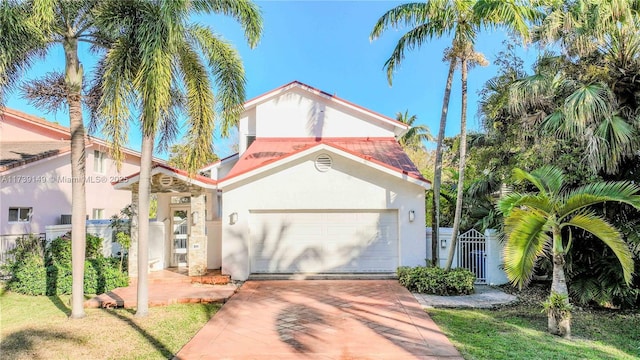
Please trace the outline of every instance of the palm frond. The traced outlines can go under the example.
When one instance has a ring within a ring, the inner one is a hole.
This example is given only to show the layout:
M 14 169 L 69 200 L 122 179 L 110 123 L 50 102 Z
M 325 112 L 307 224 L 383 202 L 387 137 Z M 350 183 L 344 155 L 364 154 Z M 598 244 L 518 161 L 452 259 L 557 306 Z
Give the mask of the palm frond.
M 144 136 L 152 136 L 156 134 L 158 122 L 156 121 L 167 113 L 171 104 L 172 68 L 172 59 L 170 46 L 176 46 L 167 42 L 171 35 L 167 34 L 170 27 L 157 24 L 155 28 L 150 28 L 145 31 L 140 31 L 136 40 L 136 45 L 141 47 L 139 54 L 140 58 L 140 66 L 134 80 L 134 86 L 141 99 L 141 129 Z
M 158 143 L 157 150 L 161 152 L 168 151 L 170 146 L 176 139 L 180 132 L 180 127 L 178 121 L 180 119 L 187 102 L 184 95 L 178 88 L 172 87 L 170 91 L 171 93 L 171 105 L 163 114 L 161 118 L 157 119 L 158 125 L 157 131 Z
M 19 77 L 29 69 L 37 61 L 43 58 L 46 54 L 51 40 L 48 35 L 33 19 L 30 5 L 22 2 L 2 1 L 0 7 L 0 106 L 3 105 L 7 94 L 11 92 L 17 84 Z M 46 5 L 46 1 L 42 0 L 33 5 Z M 46 8 L 42 10 L 46 12 Z
M 561 170 L 553 166 L 549 166 L 547 165 L 534 170 L 530 173 L 516 167 L 513 171 L 514 178 L 517 182 L 528 181 L 538 189 L 543 196 L 550 196 L 552 197 L 560 193 L 564 184 L 564 175 Z
M 510 85 L 509 90 L 508 107 L 510 112 L 518 114 L 525 114 L 531 109 L 538 109 L 546 107 L 549 101 L 553 96 L 552 78 L 544 74 L 539 73 L 522 78 L 515 81 Z
M 212 146 L 212 142 L 214 134 L 215 114 L 214 110 L 215 100 L 209 80 L 206 67 L 202 63 L 197 53 L 186 44 L 179 50 L 179 60 L 181 71 L 183 75 L 186 89 L 186 108 L 188 116 L 189 126 L 187 133 L 187 142 L 190 146 L 190 151 L 187 157 L 187 170 L 194 175 L 198 168 L 205 165 L 207 160 L 210 158 L 213 151 Z
M 438 21 L 432 18 L 430 13 L 435 5 L 445 5 L 443 1 L 436 0 L 438 1 L 420 2 L 414 2 L 400 5 L 388 11 L 379 18 L 374 27 L 370 35 L 370 40 L 374 40 L 380 37 L 382 33 L 390 28 L 396 29 L 402 26 L 413 27 L 419 24 L 422 24 L 430 20 L 433 21 Z
M 386 68 L 388 84 L 392 85 L 393 75 L 404 59 L 406 50 L 413 50 L 420 47 L 424 43 L 436 36 L 437 31 L 433 29 L 433 23 L 426 23 L 428 24 L 423 24 L 416 27 L 406 33 L 399 39 L 390 56 L 384 64 L 383 68 Z
M 598 122 L 609 117 L 614 113 L 616 99 L 612 92 L 606 85 L 600 84 L 589 84 L 580 87 L 566 98 L 563 111 L 565 115 L 565 119 L 579 129 L 583 129 L 590 125 Z
M 245 72 L 239 55 L 235 49 L 228 43 L 213 34 L 211 30 L 205 27 L 199 26 L 193 26 L 189 28 L 188 33 L 199 47 L 209 62 L 209 66 L 212 71 L 218 93 L 217 95 L 222 115 L 221 132 L 222 136 L 227 137 L 231 128 L 236 125 L 243 110 L 243 104 L 245 97 Z
M 606 117 L 600 123 L 596 130 L 592 139 L 602 139 L 602 146 L 595 146 L 595 151 L 588 153 L 590 162 L 595 169 L 604 169 L 607 173 L 612 174 L 618 170 L 619 165 L 623 159 L 634 155 L 634 149 L 638 148 L 639 137 L 637 130 L 622 117 L 614 115 Z
M 23 98 L 27 99 L 29 103 L 37 108 L 50 112 L 58 111 L 67 105 L 68 88 L 65 81 L 64 74 L 57 72 L 49 72 L 39 79 L 32 80 L 21 85 L 20 89 Z
M 633 257 L 628 246 L 624 241 L 619 231 L 602 217 L 598 216 L 591 212 L 577 214 L 561 225 L 561 227 L 570 226 L 576 227 L 584 230 L 594 235 L 602 241 L 613 251 L 621 265 L 623 271 L 624 279 L 627 284 L 631 284 L 634 267 Z
M 632 182 L 625 181 L 619 182 L 601 182 L 589 184 L 573 189 L 564 194 L 562 202 L 565 205 L 558 209 L 558 214 L 561 218 L 565 217 L 590 206 L 607 202 L 613 202 L 624 203 L 634 207 L 640 210 L 640 188 Z
M 492 0 L 478 0 L 474 5 L 474 11 L 485 27 L 494 28 L 500 25 L 506 26 L 508 30 L 512 33 L 520 35 L 525 42 L 529 42 L 531 37 L 530 33 L 529 24 L 535 23 L 543 18 L 543 14 L 538 7 L 532 5 L 531 1 L 523 2 L 518 1 Z
M 96 109 L 91 109 L 91 120 L 90 129 L 102 126 L 102 132 L 111 143 L 110 152 L 111 156 L 119 167 L 124 159 L 123 147 L 127 144 L 128 138 L 129 124 L 132 119 L 130 109 L 134 105 L 138 105 L 135 101 L 133 85 L 134 74 L 137 70 L 137 63 L 136 54 L 132 50 L 130 43 L 123 37 L 113 44 L 103 61 L 98 64 L 98 74 L 103 74 L 95 79 L 98 83 L 92 85 L 101 89 L 101 95 Z
M 537 211 L 547 215 L 553 212 L 553 202 L 547 197 L 537 194 L 524 194 L 513 192 L 502 197 L 497 206 L 499 211 L 505 216 L 509 216 L 514 209 L 519 208 L 525 208 Z
M 209 13 L 210 12 L 230 16 L 238 21 L 244 30 L 246 40 L 252 48 L 257 46 L 262 34 L 263 27 L 263 23 L 260 9 L 255 3 L 249 0 L 191 0 L 192 6 L 198 11 Z
M 505 267 L 505 271 L 508 277 L 513 284 L 521 288 L 529 282 L 533 273 L 533 269 L 537 258 L 543 254 L 546 245 L 551 241 L 547 219 L 536 211 L 528 211 L 515 208 L 511 211 L 509 216 L 505 218 L 505 225 L 504 230 L 507 240 L 504 250 Z

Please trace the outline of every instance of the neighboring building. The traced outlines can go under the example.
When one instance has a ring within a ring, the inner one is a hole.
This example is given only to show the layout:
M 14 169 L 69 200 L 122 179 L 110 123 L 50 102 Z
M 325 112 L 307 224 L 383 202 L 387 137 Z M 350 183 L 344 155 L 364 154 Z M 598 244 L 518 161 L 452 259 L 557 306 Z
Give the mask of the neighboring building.
M 69 128 L 12 109 L 4 108 L 0 112 L 0 236 L 6 238 L 28 233 L 44 233 L 46 225 L 71 224 L 71 201 L 70 133 Z M 118 171 L 114 162 L 109 156 L 109 147 L 105 141 L 87 135 L 86 142 L 86 206 L 88 219 L 107 219 L 131 202 L 131 196 L 129 192 L 115 190 L 110 183 L 120 180 L 122 176 L 139 170 L 140 154 L 125 148 L 126 157 L 122 164 L 122 169 Z
M 394 273 L 398 266 L 424 265 L 428 256 L 425 237 L 425 190 L 431 187 L 395 140 L 409 129 L 407 125 L 296 81 L 248 101 L 239 123 L 239 153 L 204 168 L 197 176 L 191 177 L 183 171 L 159 164 L 152 171 L 152 191 L 158 198 L 157 222 L 152 222 L 150 228 L 150 267 L 159 269 L 177 266 L 187 266 L 191 275 L 200 274 L 208 268 L 219 268 L 234 279 L 243 280 L 255 273 Z M 119 189 L 132 190 L 135 199 L 139 175 L 135 174 L 114 185 Z M 129 267 L 131 275 L 137 274 L 136 240 L 134 235 Z

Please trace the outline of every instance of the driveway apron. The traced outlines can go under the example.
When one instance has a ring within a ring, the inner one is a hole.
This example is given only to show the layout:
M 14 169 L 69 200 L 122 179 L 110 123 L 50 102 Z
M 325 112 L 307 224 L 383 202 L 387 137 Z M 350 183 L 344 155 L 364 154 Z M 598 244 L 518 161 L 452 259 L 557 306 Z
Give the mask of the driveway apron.
M 409 292 L 393 280 L 307 280 L 303 281 L 247 281 L 240 289 L 177 355 L 178 359 L 409 359 L 462 359 L 460 354 Z

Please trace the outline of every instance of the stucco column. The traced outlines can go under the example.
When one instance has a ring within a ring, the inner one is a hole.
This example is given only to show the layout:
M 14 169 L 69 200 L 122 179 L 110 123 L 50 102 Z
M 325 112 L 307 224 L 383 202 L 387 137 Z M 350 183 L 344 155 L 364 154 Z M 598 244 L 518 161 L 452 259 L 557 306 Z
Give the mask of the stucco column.
M 139 196 L 137 184 L 132 185 L 131 196 L 132 213 L 131 222 L 131 232 L 130 236 L 131 240 L 131 246 L 128 250 L 128 273 L 130 277 L 137 277 L 138 271 L 138 258 L 137 254 L 138 242 L 138 196 Z
M 495 230 L 491 229 L 487 229 L 485 232 L 486 242 L 486 280 L 489 285 L 500 285 L 508 283 L 508 279 L 503 269 L 504 263 L 504 256 L 503 252 L 504 244 L 499 240 Z
M 207 237 L 205 233 L 205 196 L 203 192 L 200 191 L 196 192 L 192 192 L 191 199 L 191 233 L 189 237 L 188 262 L 189 266 L 189 276 L 204 275 L 207 270 Z

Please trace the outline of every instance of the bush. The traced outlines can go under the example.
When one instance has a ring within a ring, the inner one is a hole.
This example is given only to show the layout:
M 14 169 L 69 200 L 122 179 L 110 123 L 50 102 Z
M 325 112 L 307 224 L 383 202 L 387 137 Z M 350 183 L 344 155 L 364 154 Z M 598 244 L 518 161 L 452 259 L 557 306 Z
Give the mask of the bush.
M 410 291 L 414 292 L 441 295 L 465 295 L 472 294 L 474 290 L 475 275 L 467 269 L 458 268 L 447 271 L 438 267 L 399 267 L 397 271 L 399 282 Z
M 45 294 L 47 283 L 47 275 L 44 263 L 43 258 L 35 254 L 28 254 L 17 262 L 14 263 L 12 267 L 12 278 L 8 281 L 7 286 L 9 290 L 28 295 L 41 295 Z
M 71 261 L 72 250 L 71 245 L 71 235 L 70 232 L 51 241 L 49 245 L 49 255 L 54 262 L 65 263 Z M 101 251 L 103 243 L 103 239 L 95 235 L 86 234 L 85 257 L 88 259 L 102 258 L 102 253 Z
M 14 260 L 9 263 L 7 267 L 12 276 L 7 285 L 9 290 L 29 295 L 53 295 L 70 294 L 72 289 L 71 241 L 66 235 L 53 240 L 46 249 L 46 257 L 43 247 L 36 246 L 40 240 L 28 239 L 17 243 L 17 247 L 13 250 Z M 128 285 L 128 275 L 119 270 L 119 259 L 104 258 L 101 254 L 102 239 L 92 235 L 87 235 L 87 257 L 84 268 L 84 293 L 92 294 L 105 292 L 115 288 Z

